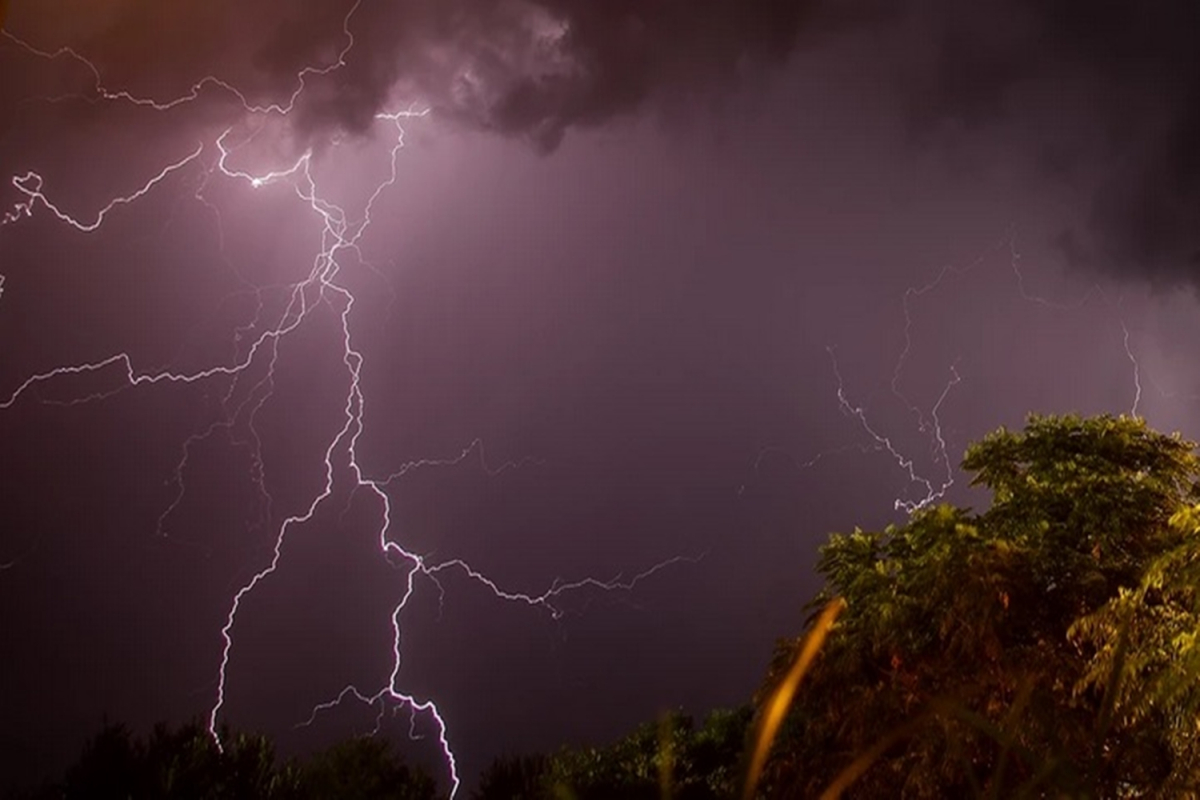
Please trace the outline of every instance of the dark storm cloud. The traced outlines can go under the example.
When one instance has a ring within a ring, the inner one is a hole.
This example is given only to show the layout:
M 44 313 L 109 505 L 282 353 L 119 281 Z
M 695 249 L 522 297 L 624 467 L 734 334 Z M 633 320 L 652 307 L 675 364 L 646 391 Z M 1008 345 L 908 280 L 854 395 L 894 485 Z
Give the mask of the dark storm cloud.
M 1047 173 L 1085 187 L 1092 198 L 1084 223 L 1060 236 L 1061 248 L 1073 263 L 1170 285 L 1196 281 L 1200 268 L 1200 46 L 1200 4 L 1187 0 L 1088 2 L 1081 0 L 932 0 L 904 7 L 868 0 L 395 0 L 296 2 L 292 0 L 219 0 L 183 4 L 144 0 L 97 4 L 49 0 L 14 7 L 10 30 L 48 49 L 70 43 L 95 61 L 109 86 L 166 100 L 210 73 L 240 88 L 252 103 L 284 102 L 299 87 L 297 76 L 305 67 L 334 65 L 346 46 L 345 19 L 355 42 L 340 69 L 307 76 L 291 122 L 302 146 L 325 140 L 332 131 L 365 132 L 379 111 L 416 102 L 462 124 L 528 140 L 551 151 L 572 127 L 591 127 L 650 108 L 686 104 L 696 95 L 738 81 L 831 34 L 897 33 L 899 89 L 919 136 L 938 138 L 945 122 L 976 136 L 1002 131 L 1005 148 L 1024 148 Z M 241 112 L 226 93 L 211 86 L 200 93 L 207 117 L 229 118 Z M 80 69 L 78 90 L 86 92 L 91 76 Z
M 485 129 L 528 138 L 550 150 L 571 126 L 597 125 L 616 116 L 637 111 L 652 101 L 672 100 L 734 77 L 757 64 L 782 61 L 798 43 L 801 31 L 824 15 L 811 0 L 680 0 L 592 2 L 588 0 L 363 0 L 348 21 L 355 43 L 342 68 L 326 76 L 311 75 L 297 111 L 299 126 L 311 132 L 333 127 L 364 130 L 389 101 L 402 97 L 430 104 L 442 114 Z M 288 96 L 296 87 L 297 73 L 306 66 L 334 64 L 347 42 L 342 23 L 353 4 L 344 0 L 306 3 L 278 0 L 245 3 L 240 0 L 182 4 L 144 0 L 82 8 L 57 0 L 64 14 L 38 12 L 43 31 L 35 20 L 12 20 L 15 32 L 45 44 L 62 42 L 64 30 L 57 22 L 70 10 L 69 41 L 97 63 L 109 84 L 165 97 L 211 72 L 244 90 L 252 102 Z
M 916 129 L 924 134 L 949 120 L 969 132 L 986 134 L 993 128 L 1013 135 L 1010 144 L 1027 141 L 1032 127 L 1035 157 L 1042 167 L 1059 178 L 1089 184 L 1092 199 L 1083 229 L 1064 231 L 1060 243 L 1072 262 L 1169 286 L 1200 281 L 1200 46 L 1200 5 L 1190 0 L 1091 2 L 1084 0 L 987 0 L 966 4 L 936 1 L 923 5 L 913 26 L 933 57 L 920 69 L 908 72 L 905 93 Z

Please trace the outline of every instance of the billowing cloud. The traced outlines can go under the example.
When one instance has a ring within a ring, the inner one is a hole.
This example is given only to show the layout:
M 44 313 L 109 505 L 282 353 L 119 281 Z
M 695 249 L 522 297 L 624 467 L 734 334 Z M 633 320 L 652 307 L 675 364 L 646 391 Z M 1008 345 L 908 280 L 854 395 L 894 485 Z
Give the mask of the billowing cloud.
M 804 24 L 817 16 L 814 4 L 792 0 L 681 0 L 589 2 L 578 0 L 363 0 L 358 4 L 344 0 L 303 3 L 268 0 L 248 4 L 237 0 L 183 4 L 141 0 L 96 5 L 50 0 L 54 8 L 25 9 L 10 25 L 17 34 L 46 48 L 67 42 L 96 62 L 109 85 L 164 99 L 211 74 L 241 89 L 252 102 L 270 103 L 292 95 L 301 70 L 344 62 L 338 70 L 305 76 L 308 87 L 296 109 L 298 126 L 309 130 L 364 129 L 391 98 L 405 97 L 427 103 L 453 119 L 505 134 L 528 137 L 544 148 L 554 148 L 568 127 L 594 125 L 637 110 L 650 101 L 729 79 L 756 62 L 782 61 L 795 47 Z M 72 18 L 65 42 L 60 19 Z
M 872 0 L 426 0 L 274 0 L 167 3 L 151 0 L 98 3 L 46 0 L 14 7 L 8 30 L 48 51 L 67 43 L 96 62 L 108 86 L 167 100 L 211 74 L 238 88 L 252 104 L 286 103 L 303 84 L 288 126 L 305 143 L 369 128 L 380 110 L 414 102 L 434 108 L 440 118 L 526 140 L 550 152 L 571 128 L 591 127 L 733 83 L 763 65 L 780 64 L 803 46 L 831 34 L 880 35 L 897 46 L 880 50 L 896 57 L 894 91 L 904 99 L 913 129 L 924 136 L 950 125 L 971 135 L 1001 135 L 1004 152 L 1021 149 L 1054 178 L 1082 185 L 1092 199 L 1084 221 L 1061 236 L 1062 251 L 1076 264 L 1169 285 L 1192 282 L 1200 272 L 1200 53 L 1193 39 L 1200 26 L 1200 6 L 1190 0 L 1093 3 L 1075 0 L 981 0 L 967 4 L 935 0 L 900 7 Z M 211 83 L 200 87 L 196 106 L 224 121 L 243 112 L 227 91 Z M 74 69 L 75 91 L 87 94 L 93 78 L 85 69 Z
M 1092 199 L 1082 227 L 1064 232 L 1060 244 L 1076 265 L 1100 268 L 1120 276 L 1143 277 L 1164 287 L 1200 281 L 1200 52 L 1195 39 L 1200 27 L 1200 5 L 1188 0 L 1089 2 L 1082 0 L 991 0 L 962 4 L 934 0 L 919 7 L 913 25 L 931 59 L 910 52 L 906 83 L 904 93 L 919 131 L 929 131 L 931 123 L 952 122 L 969 132 L 1010 136 L 1001 146 L 1032 147 L 1037 162 L 1053 176 L 1086 186 Z

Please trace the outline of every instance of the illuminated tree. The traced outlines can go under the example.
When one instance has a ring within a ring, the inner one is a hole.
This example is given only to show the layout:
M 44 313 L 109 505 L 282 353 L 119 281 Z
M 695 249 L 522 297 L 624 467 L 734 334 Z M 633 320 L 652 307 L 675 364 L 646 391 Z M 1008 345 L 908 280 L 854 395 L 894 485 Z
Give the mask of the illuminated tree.
M 827 584 L 813 606 L 840 595 L 847 604 L 797 697 L 768 769 L 765 792 L 776 797 L 816 797 L 840 776 L 852 782 L 853 797 L 1043 796 L 1176 797 L 1200 790 L 1200 645 L 1200 514 L 1197 510 L 1199 466 L 1193 443 L 1151 431 L 1140 418 L 1031 417 L 1023 433 L 998 430 L 970 448 L 962 465 L 993 496 L 991 508 L 981 514 L 946 506 L 919 511 L 905 525 L 832 536 L 818 562 Z M 759 702 L 789 668 L 799 639 L 780 643 Z

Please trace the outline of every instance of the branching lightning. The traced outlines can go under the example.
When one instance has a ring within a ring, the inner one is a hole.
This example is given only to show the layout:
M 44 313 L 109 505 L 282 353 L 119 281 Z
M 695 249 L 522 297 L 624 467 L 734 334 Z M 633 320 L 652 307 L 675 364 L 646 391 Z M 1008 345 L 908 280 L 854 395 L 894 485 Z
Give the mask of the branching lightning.
M 885 453 L 902 472 L 909 486 L 917 487 L 917 500 L 899 496 L 893 499 L 894 511 L 912 514 L 944 499 L 955 484 L 956 460 L 950 456 L 940 416 L 941 411 L 963 379 L 959 371 L 960 356 L 947 366 L 948 377 L 932 406 L 926 411 L 906 396 L 899 386 L 914 345 L 912 330 L 914 324 L 912 302 L 939 289 L 945 281 L 972 272 L 980 267 L 994 251 L 1006 250 L 1017 293 L 1022 300 L 1061 312 L 1079 311 L 1096 297 L 1113 309 L 1121 334 L 1122 351 L 1131 368 L 1132 396 L 1129 415 L 1138 416 L 1143 396 L 1143 370 L 1131 341 L 1131 333 L 1122 311 L 1124 296 L 1113 301 L 1103 287 L 1095 283 L 1073 302 L 1058 302 L 1030 292 L 1020 263 L 1022 258 L 1016 243 L 1016 229 L 1011 225 L 999 243 L 962 266 L 943 266 L 929 282 L 906 288 L 900 299 L 903 321 L 901 350 L 891 371 L 889 391 L 916 422 L 916 432 L 928 441 L 932 465 L 941 475 L 934 477 L 921 473 L 915 457 L 905 452 L 895 439 L 872 423 L 866 407 L 850 400 L 834 345 L 828 345 L 826 349 L 835 383 L 835 395 L 839 411 L 854 420 L 861 431 L 866 434 L 867 441 L 820 451 L 806 460 L 797 459 L 781 447 L 769 446 L 760 450 L 752 465 L 752 471 L 757 474 L 764 459 L 771 454 L 783 455 L 798 470 L 810 469 L 829 456 L 851 451 L 865 454 L 870 452 Z M 744 483 L 738 490 L 739 497 L 747 488 Z
M 233 127 L 182 148 L 154 174 L 133 176 L 134 189 L 111 199 L 85 216 L 70 214 L 39 172 L 26 171 L 9 179 L 19 198 L 11 208 L 0 210 L 0 229 L 46 213 L 81 236 L 98 231 L 112 216 L 141 201 L 181 174 L 194 173 L 202 179 L 195 196 L 220 219 L 220 210 L 201 194 L 210 181 L 227 181 L 255 190 L 284 185 L 310 218 L 320 241 L 307 274 L 286 286 L 286 303 L 276 319 L 264 321 L 261 291 L 247 282 L 259 302 L 254 320 L 235 329 L 236 351 L 229 361 L 193 371 L 141 370 L 126 351 L 93 361 L 62 365 L 27 376 L 0 403 L 0 412 L 27 401 L 71 405 L 102 401 L 120 392 L 162 384 L 206 384 L 224 379 L 220 419 L 185 439 L 171 477 L 174 495 L 157 519 L 157 534 L 169 536 L 171 517 L 186 496 L 186 474 L 195 445 L 220 434 L 250 451 L 251 480 L 258 492 L 260 525 L 273 524 L 272 499 L 267 491 L 256 417 L 272 393 L 280 342 L 301 328 L 318 308 L 332 311 L 337 321 L 337 341 L 345 390 L 338 427 L 322 451 L 323 482 L 301 511 L 274 524 L 270 559 L 233 593 L 222 625 L 215 694 L 208 712 L 209 729 L 219 745 L 218 725 L 225 710 L 239 613 L 245 600 L 280 568 L 290 532 L 310 521 L 337 493 L 349 497 L 365 492 L 380 509 L 376 532 L 380 555 L 400 571 L 403 591 L 391 614 L 390 670 L 377 687 L 346 686 L 335 697 L 314 706 L 299 726 L 313 725 L 323 713 L 350 699 L 374 708 L 378 732 L 387 713 L 406 709 L 413 717 L 413 736 L 418 716 L 433 724 L 453 796 L 461 782 L 447 722 L 433 699 L 404 691 L 401 674 L 404 661 L 402 617 L 422 578 L 443 598 L 442 578 L 454 572 L 491 592 L 496 598 L 561 618 L 565 596 L 585 590 L 628 593 L 663 570 L 704 557 L 674 556 L 635 573 L 631 577 L 556 579 L 541 592 L 509 588 L 459 557 L 439 561 L 405 548 L 395 534 L 390 488 L 413 470 L 456 465 L 475 455 L 483 471 L 491 476 L 537 461 L 523 459 L 490 466 L 481 440 L 475 439 L 454 458 L 412 460 L 388 474 L 372 475 L 361 465 L 358 454 L 367 402 L 361 382 L 366 359 L 350 332 L 357 297 L 339 278 L 347 255 L 366 265 L 359 247 L 372 224 L 376 201 L 398 182 L 397 162 L 404 147 L 405 127 L 425 117 L 429 111 L 415 107 L 375 115 L 376 125 L 392 136 L 387 166 L 363 195 L 363 211 L 356 218 L 323 193 L 313 173 L 313 150 L 268 170 L 239 165 L 243 145 Z M 894 509 L 911 514 L 943 499 L 955 484 L 956 460 L 949 455 L 941 414 L 964 380 L 958 359 L 945 365 L 945 384 L 930 407 L 922 408 L 903 393 L 900 381 L 914 347 L 912 302 L 937 290 L 949 277 L 975 269 L 982 256 L 964 267 L 944 267 L 930 282 L 907 289 L 902 296 L 903 344 L 890 375 L 890 391 L 915 420 L 917 432 L 928 441 L 936 476 L 927 475 L 894 436 L 872 421 L 865 406 L 850 398 L 834 346 L 827 347 L 839 411 L 853 420 L 867 440 L 794 462 L 805 469 L 840 450 L 886 453 L 917 492 L 894 499 Z M 166 98 L 147 97 L 107 85 L 97 65 L 72 47 L 43 48 L 0 28 L 0 37 L 34 59 L 71 62 L 92 77 L 88 94 L 51 97 L 44 101 L 123 104 L 146 113 L 167 114 L 198 101 L 210 93 L 224 93 L 247 119 L 283 118 L 292 113 L 312 81 L 345 67 L 354 49 L 353 19 L 363 0 L 355 0 L 341 21 L 342 45 L 329 62 L 300 68 L 282 101 L 260 103 L 219 75 L 205 75 L 183 94 Z M 39 397 L 39 389 L 67 377 L 119 377 L 118 385 L 52 401 Z M 1027 292 L 1013 231 L 1003 240 L 1021 298 L 1053 308 L 1077 308 L 1088 302 L 1096 288 L 1069 307 Z M 1131 364 L 1134 392 L 1130 413 L 1137 416 L 1142 399 L 1143 372 L 1118 301 L 1117 310 L 1125 355 Z M 753 465 L 756 470 L 766 454 L 777 448 L 765 448 Z M 14 568 L 15 562 L 0 563 L 0 572 Z M 0 298 L 5 298 L 4 275 L 0 275 Z
M 935 462 L 941 463 L 945 471 L 945 476 L 939 485 L 936 480 L 919 475 L 913 458 L 900 452 L 890 438 L 874 428 L 869 421 L 865 408 L 853 404 L 847 398 L 842 377 L 833 347 L 827 347 L 837 384 L 836 394 L 840 410 L 858 421 L 862 429 L 878 447 L 886 451 L 905 473 L 910 483 L 923 487 L 926 493 L 919 500 L 908 500 L 898 497 L 894 500 L 894 509 L 912 514 L 943 498 L 954 483 L 954 463 L 947 453 L 947 445 L 942 431 L 939 411 L 954 387 L 962 381 L 955 364 L 949 367 L 950 377 L 930 412 L 929 422 L 921 421 L 920 432 L 930 435 L 935 452 Z M 909 405 L 910 410 L 916 411 L 916 407 Z
M 347 385 L 339 428 L 324 449 L 324 482 L 302 512 L 288 516 L 278 526 L 269 563 L 253 574 L 234 594 L 222 627 L 215 697 L 208 715 L 210 731 L 219 745 L 218 725 L 225 707 L 238 615 L 244 600 L 279 568 L 290 530 L 309 521 L 337 490 L 369 493 L 379 505 L 378 547 L 390 564 L 403 566 L 403 595 L 392 612 L 392 667 L 382 686 L 365 692 L 351 685 L 328 702 L 315 706 L 304 724 L 311 724 L 321 712 L 351 698 L 376 707 L 380 721 L 388 709 L 404 708 L 433 722 L 453 797 L 461 783 L 445 720 L 434 701 L 402 691 L 402 615 L 414 593 L 418 577 L 426 577 L 443 597 L 439 577 L 453 570 L 491 591 L 496 598 L 536 608 L 557 619 L 563 611 L 556 601 L 581 589 L 627 592 L 660 571 L 695 558 L 677 555 L 627 578 L 560 580 L 538 594 L 508 589 L 461 558 L 434 562 L 403 547 L 391 533 L 394 522 L 388 486 L 417 468 L 459 464 L 475 452 L 485 473 L 493 476 L 532 460 L 509 461 L 493 468 L 488 464 L 481 441 L 476 439 L 455 458 L 416 460 L 379 479 L 366 474 L 358 461 L 358 443 L 364 433 L 363 354 L 353 342 L 350 324 L 356 300 L 351 290 L 338 280 L 342 257 L 351 252 L 361 257 L 359 245 L 371 225 L 374 204 L 397 180 L 397 160 L 404 145 L 404 124 L 428 113 L 414 107 L 376 115 L 377 124 L 391 127 L 394 136 L 387 168 L 366 195 L 362 216 L 352 219 L 342 207 L 324 198 L 313 175 L 311 149 L 288 165 L 260 172 L 236 165 L 238 147 L 231 128 L 191 149 L 144 180 L 135 191 L 112 199 L 85 219 L 69 214 L 55 201 L 42 176 L 32 170 L 10 180 L 22 199 L 0 218 L 0 226 L 16 224 L 43 211 L 83 235 L 100 229 L 110 215 L 145 198 L 174 175 L 189 169 L 202 171 L 203 183 L 195 196 L 221 218 L 218 209 L 202 197 L 203 186 L 213 179 L 241 182 L 253 190 L 276 184 L 288 185 L 318 226 L 320 246 L 307 276 L 287 287 L 287 304 L 277 320 L 260 330 L 261 318 L 237 329 L 238 351 L 230 362 L 191 372 L 138 370 L 131 355 L 122 351 L 97 361 L 65 365 L 31 375 L 0 401 L 0 412 L 26 400 L 48 402 L 37 397 L 39 387 L 68 376 L 121 375 L 120 386 L 78 395 L 60 403 L 70 405 L 100 401 L 124 390 L 164 383 L 199 384 L 222 377 L 230 382 L 222 397 L 223 418 L 186 439 L 172 477 L 176 494 L 158 518 L 157 533 L 167 536 L 170 518 L 187 492 L 184 477 L 194 445 L 220 433 L 251 449 L 253 480 L 263 506 L 260 520 L 269 521 L 271 499 L 266 489 L 255 416 L 274 391 L 273 378 L 280 342 L 299 328 L 320 305 L 336 312 L 341 360 Z M 108 87 L 94 62 L 70 47 L 43 50 L 2 29 L 0 35 L 35 58 L 49 60 L 68 59 L 89 71 L 94 80 L 92 95 L 46 98 L 50 103 L 79 98 L 91 102 L 125 103 L 152 113 L 166 113 L 199 99 L 207 91 L 222 91 L 236 100 L 247 117 L 286 116 L 296 107 L 310 79 L 343 68 L 356 42 L 350 28 L 360 1 L 356 1 L 341 21 L 344 44 L 332 62 L 321 66 L 308 66 L 296 73 L 294 89 L 284 102 L 254 105 L 242 91 L 217 75 L 205 76 L 179 97 L 159 100 Z M 241 385 L 253 368 L 263 368 L 263 375 L 247 388 Z M 336 486 L 344 473 L 351 475 L 349 487 Z M 250 336 L 248 348 L 239 344 Z

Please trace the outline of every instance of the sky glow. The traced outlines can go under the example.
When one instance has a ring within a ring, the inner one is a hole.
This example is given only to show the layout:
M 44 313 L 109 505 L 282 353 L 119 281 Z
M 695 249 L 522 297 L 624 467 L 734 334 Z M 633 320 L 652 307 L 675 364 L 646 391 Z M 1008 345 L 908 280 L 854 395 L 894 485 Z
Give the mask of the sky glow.
M 1185 9 L 1148 21 L 1161 45 L 1142 72 L 1113 76 L 1090 38 L 1031 8 L 1012 32 L 980 32 L 950 19 L 818 11 L 803 21 L 785 4 L 704 2 L 686 14 L 668 2 L 606 15 L 565 3 L 502 2 L 471 12 L 418 2 L 325 2 L 295 19 L 277 2 L 170 11 L 134 1 L 117 11 L 56 0 L 43 8 L 15 3 L 0 33 L 0 171 L 0 473 L 0 603 L 15 651 L 0 702 L 20 781 L 59 767 L 105 714 L 140 725 L 192 716 L 270 732 L 295 751 L 355 732 L 391 736 L 455 793 L 495 755 L 614 735 L 667 707 L 698 711 L 748 698 L 777 638 L 798 628 L 816 547 L 828 532 L 886 523 L 937 502 L 974 502 L 956 467 L 966 443 L 1031 411 L 1140 414 L 1160 429 L 1197 432 L 1196 197 L 1185 134 L 1200 125 L 1175 92 L 1144 90 L 1168 66 L 1190 80 L 1200 62 L 1172 33 Z M 1100 100 L 1056 108 L 1046 97 L 1079 85 L 1126 91 L 1159 123 L 1091 134 L 1110 111 Z M 1041 29 L 1069 44 L 1029 74 L 1009 69 Z M 939 40 L 945 64 L 907 63 L 906 43 Z M 996 46 L 985 64 L 955 49 L 975 36 Z M 1174 158 L 1181 181 L 1152 192 Z M 969 85 L 951 85 L 955 58 Z M 902 73 L 911 96 L 888 89 Z

